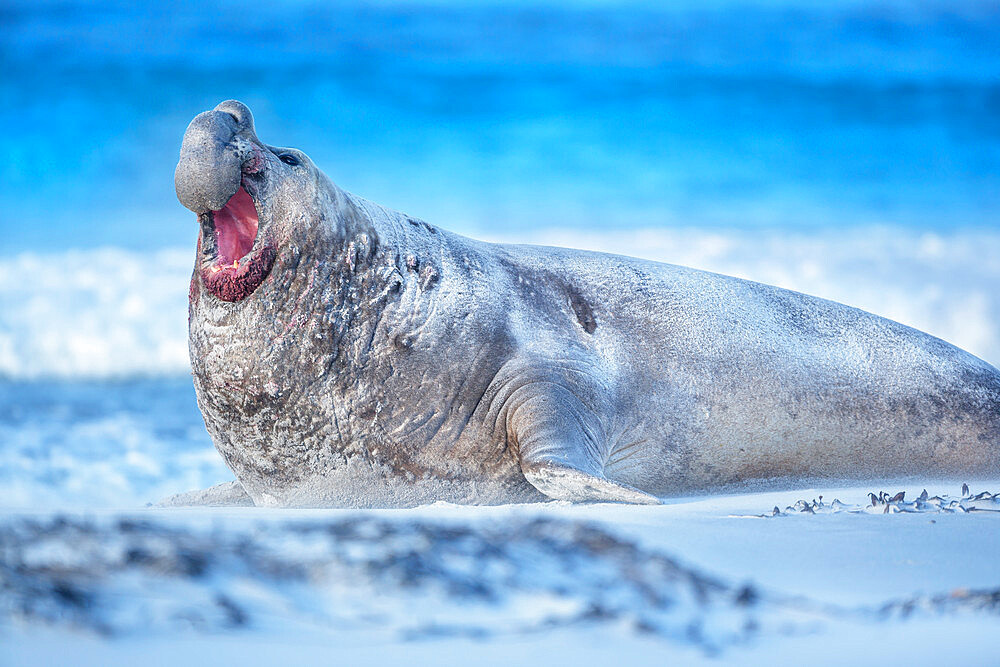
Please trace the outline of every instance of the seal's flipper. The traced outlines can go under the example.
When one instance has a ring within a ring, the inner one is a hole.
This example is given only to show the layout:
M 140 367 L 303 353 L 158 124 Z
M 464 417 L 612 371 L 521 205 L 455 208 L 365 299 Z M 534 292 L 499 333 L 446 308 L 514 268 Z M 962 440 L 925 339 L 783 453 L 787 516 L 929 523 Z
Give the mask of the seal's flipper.
M 230 481 L 210 487 L 206 489 L 191 491 L 174 495 L 163 499 L 156 503 L 154 507 L 188 507 L 193 506 L 216 507 L 251 507 L 255 504 L 238 481 Z
M 522 458 L 521 467 L 526 479 L 537 489 L 551 498 L 577 502 L 617 502 L 637 504 L 661 504 L 660 500 L 652 495 L 626 485 L 570 467 L 546 462 L 536 463 L 527 462 Z
M 519 448 L 521 470 L 527 480 L 537 489 L 549 497 L 559 500 L 661 504 L 656 497 L 624 484 L 606 479 L 603 470 L 604 438 L 600 422 L 577 394 L 556 383 L 546 382 L 523 387 L 521 395 L 512 397 L 517 404 L 511 412 L 509 426 Z

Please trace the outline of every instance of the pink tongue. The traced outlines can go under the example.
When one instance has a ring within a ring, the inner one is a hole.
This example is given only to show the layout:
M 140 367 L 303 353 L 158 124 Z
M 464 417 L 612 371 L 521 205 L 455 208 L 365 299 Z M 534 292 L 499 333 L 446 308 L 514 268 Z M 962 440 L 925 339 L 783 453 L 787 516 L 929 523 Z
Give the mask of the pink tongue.
M 258 215 L 252 199 L 242 186 L 240 187 L 223 208 L 214 214 L 214 222 L 217 241 L 218 255 L 217 263 L 222 266 L 231 265 L 249 252 L 252 248 L 258 229 Z

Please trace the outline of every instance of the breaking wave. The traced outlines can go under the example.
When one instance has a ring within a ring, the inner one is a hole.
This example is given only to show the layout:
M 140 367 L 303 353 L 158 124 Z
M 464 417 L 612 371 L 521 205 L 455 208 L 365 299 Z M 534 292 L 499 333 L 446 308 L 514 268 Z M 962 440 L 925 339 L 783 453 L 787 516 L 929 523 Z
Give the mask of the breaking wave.
M 929 231 L 884 227 L 804 232 L 782 230 L 724 231 L 692 228 L 600 231 L 546 229 L 488 240 L 560 245 L 631 255 L 704 269 L 773 284 L 853 305 L 939 336 L 995 364 L 1000 360 L 1000 230 Z M 186 302 L 193 252 L 187 249 L 166 249 L 145 254 L 113 248 L 40 254 L 32 253 L 0 258 L 0 377 L 11 379 L 64 378 L 113 378 L 186 374 L 189 370 L 186 339 Z
M 74 250 L 49 254 L 27 253 L 0 260 L 0 378 L 33 379 L 41 377 L 96 378 L 188 373 L 186 304 L 188 283 L 193 263 L 193 251 L 172 249 L 143 253 L 114 249 Z

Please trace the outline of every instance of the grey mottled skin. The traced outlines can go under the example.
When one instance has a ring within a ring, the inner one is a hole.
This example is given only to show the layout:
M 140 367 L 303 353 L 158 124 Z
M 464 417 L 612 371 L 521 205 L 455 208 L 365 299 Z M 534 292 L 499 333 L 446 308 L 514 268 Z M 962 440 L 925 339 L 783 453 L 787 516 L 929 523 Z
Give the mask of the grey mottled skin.
M 206 210 L 221 207 L 240 184 L 240 161 L 263 155 L 263 168 L 241 179 L 258 206 L 260 227 L 254 249 L 271 242 L 278 256 L 264 283 L 243 300 L 226 303 L 205 289 L 199 271 L 212 261 L 203 248 L 191 283 L 190 353 L 200 408 L 213 441 L 255 503 L 271 505 L 391 506 L 433 502 L 494 503 L 557 499 L 655 502 L 658 496 L 762 479 L 810 477 L 863 478 L 915 475 L 982 477 L 1000 472 L 1000 371 L 938 338 L 848 306 L 745 280 L 627 257 L 546 247 L 489 244 L 464 238 L 341 191 L 298 150 L 299 166 L 289 166 L 256 138 L 249 109 L 231 100 L 195 119 L 188 130 L 177 171 L 178 197 L 203 220 L 202 243 L 206 245 Z

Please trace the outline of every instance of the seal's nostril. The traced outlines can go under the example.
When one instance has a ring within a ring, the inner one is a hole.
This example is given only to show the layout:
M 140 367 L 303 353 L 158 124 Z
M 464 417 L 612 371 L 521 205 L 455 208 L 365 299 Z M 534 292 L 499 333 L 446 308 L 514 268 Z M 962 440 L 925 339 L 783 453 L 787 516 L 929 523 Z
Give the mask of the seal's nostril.
M 253 116 L 249 108 L 242 103 L 236 100 L 228 100 L 221 103 L 215 107 L 215 111 L 224 113 L 235 120 L 237 128 L 241 131 L 252 133 L 254 132 L 254 123 Z

